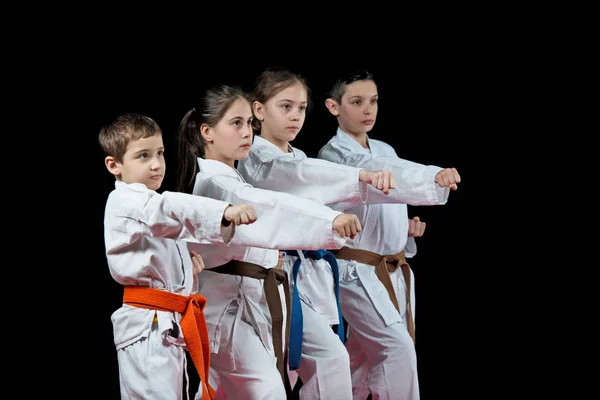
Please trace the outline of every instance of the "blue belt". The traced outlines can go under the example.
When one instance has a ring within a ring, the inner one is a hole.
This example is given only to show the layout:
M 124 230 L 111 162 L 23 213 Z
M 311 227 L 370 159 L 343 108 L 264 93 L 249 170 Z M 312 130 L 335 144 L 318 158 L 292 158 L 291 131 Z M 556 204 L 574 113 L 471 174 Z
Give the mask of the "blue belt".
M 299 257 L 293 266 L 292 271 L 294 286 L 294 291 L 292 297 L 292 307 L 289 346 L 289 367 L 291 371 L 299 368 L 302 348 L 303 324 L 303 320 L 298 286 L 297 285 L 297 277 L 302 260 Z M 330 265 L 333 273 L 334 281 L 334 289 L 338 311 L 339 324 L 337 326 L 337 333 L 343 344 L 345 340 L 344 328 L 342 315 L 339 298 L 339 269 L 336 257 L 329 251 L 323 249 L 319 250 L 307 250 L 303 251 L 304 257 L 316 260 L 325 259 Z M 286 250 L 285 253 L 294 256 L 298 256 L 297 250 Z

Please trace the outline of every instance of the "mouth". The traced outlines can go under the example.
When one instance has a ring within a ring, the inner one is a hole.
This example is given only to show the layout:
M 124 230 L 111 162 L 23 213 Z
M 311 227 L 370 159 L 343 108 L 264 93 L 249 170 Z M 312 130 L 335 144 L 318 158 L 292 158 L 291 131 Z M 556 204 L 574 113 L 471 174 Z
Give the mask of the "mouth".
M 363 124 L 370 125 L 374 123 L 374 120 L 368 119 L 370 120 L 366 120 L 362 121 Z
M 245 144 L 240 147 L 243 149 L 250 149 L 251 145 L 252 144 Z
M 154 175 L 150 177 L 150 179 L 155 180 L 161 179 L 162 177 L 162 175 Z

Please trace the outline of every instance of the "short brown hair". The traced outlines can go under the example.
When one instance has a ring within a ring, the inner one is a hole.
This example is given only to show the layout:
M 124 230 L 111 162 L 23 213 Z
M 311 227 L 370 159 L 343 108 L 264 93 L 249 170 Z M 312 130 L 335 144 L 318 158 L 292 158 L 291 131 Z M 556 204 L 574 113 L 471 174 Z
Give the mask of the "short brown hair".
M 119 162 L 123 162 L 123 157 L 130 142 L 143 138 L 151 137 L 157 135 L 162 135 L 162 131 L 156 122 L 151 118 L 140 114 L 132 113 L 128 113 L 119 116 L 111 123 L 101 128 L 99 135 L 99 143 L 106 156 L 112 156 Z

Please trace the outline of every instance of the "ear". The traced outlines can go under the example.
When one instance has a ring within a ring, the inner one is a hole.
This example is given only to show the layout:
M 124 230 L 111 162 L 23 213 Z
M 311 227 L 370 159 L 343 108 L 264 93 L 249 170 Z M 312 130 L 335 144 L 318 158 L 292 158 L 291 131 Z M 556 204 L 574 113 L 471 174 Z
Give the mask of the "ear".
M 338 115 L 339 117 L 339 113 L 338 106 L 339 108 L 338 102 L 331 98 L 327 98 L 325 102 L 325 105 L 331 114 L 337 117 Z
M 264 119 L 264 108 L 263 104 L 257 101 L 254 101 L 252 105 L 254 115 L 259 121 L 263 121 Z
M 119 177 L 121 174 L 120 168 L 121 164 L 113 157 L 108 155 L 105 159 L 105 165 L 109 172 L 115 176 L 115 177 Z
M 213 132 L 211 128 L 206 124 L 202 124 L 200 128 L 200 132 L 203 138 L 208 142 L 213 142 L 214 138 L 213 137 Z

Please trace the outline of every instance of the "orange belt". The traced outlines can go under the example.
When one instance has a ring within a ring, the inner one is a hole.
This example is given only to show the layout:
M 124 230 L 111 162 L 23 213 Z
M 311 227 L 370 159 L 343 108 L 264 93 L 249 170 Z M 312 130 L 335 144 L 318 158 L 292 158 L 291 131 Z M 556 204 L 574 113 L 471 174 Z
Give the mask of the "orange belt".
M 157 289 L 134 286 L 124 286 L 123 302 L 129 305 L 143 308 L 181 313 L 183 315 L 180 322 L 186 345 L 201 380 L 202 390 L 202 399 L 214 399 L 216 392 L 208 383 L 208 375 L 210 359 L 210 354 L 208 332 L 203 310 L 206 304 L 206 299 L 203 295 L 195 294 L 185 296 Z

